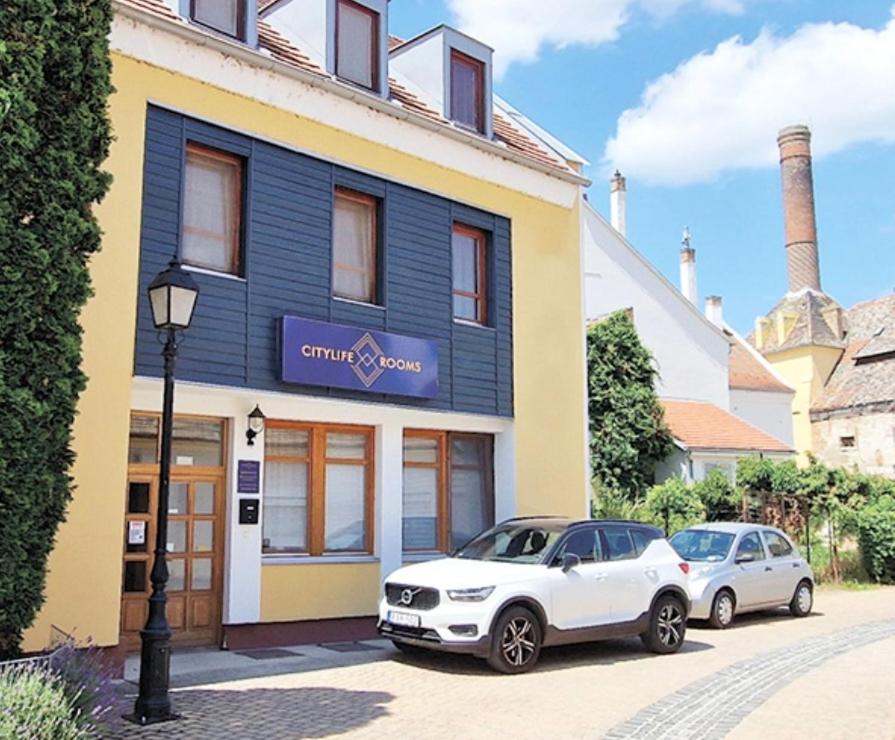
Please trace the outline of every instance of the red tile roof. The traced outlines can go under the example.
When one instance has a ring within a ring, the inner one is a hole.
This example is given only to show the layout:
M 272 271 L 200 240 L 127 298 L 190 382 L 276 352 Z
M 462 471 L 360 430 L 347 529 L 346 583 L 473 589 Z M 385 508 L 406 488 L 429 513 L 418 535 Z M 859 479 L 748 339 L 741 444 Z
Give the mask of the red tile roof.
M 791 392 L 794 390 L 782 382 L 766 367 L 755 356 L 750 350 L 734 337 L 729 358 L 729 387 L 733 389 L 784 392 Z
M 278 61 L 294 66 L 308 72 L 324 76 L 324 71 L 302 52 L 277 31 L 264 21 L 258 20 L 258 39 L 260 47 L 270 52 L 272 57 Z
M 665 420 L 674 437 L 690 449 L 699 450 L 718 450 L 742 452 L 792 452 L 791 448 L 786 444 L 728 412 L 714 405 L 705 402 L 662 400 L 662 404 L 665 410 Z
M 495 112 L 493 121 L 494 139 L 504 145 L 507 150 L 536 162 L 567 173 L 571 170 L 563 161 L 549 152 L 538 143 L 503 117 Z M 258 20 L 259 47 L 268 51 L 274 60 L 323 77 L 330 76 L 289 40 L 264 21 Z M 389 99 L 407 111 L 417 114 L 431 121 L 441 123 L 448 127 L 454 127 L 439 112 L 426 105 L 422 100 L 396 81 L 389 78 Z M 120 0 L 128 5 L 170 20 L 179 20 L 178 16 L 161 0 Z M 269 7 L 276 0 L 259 0 L 259 12 Z M 403 42 L 399 37 L 390 36 L 389 43 L 390 49 Z

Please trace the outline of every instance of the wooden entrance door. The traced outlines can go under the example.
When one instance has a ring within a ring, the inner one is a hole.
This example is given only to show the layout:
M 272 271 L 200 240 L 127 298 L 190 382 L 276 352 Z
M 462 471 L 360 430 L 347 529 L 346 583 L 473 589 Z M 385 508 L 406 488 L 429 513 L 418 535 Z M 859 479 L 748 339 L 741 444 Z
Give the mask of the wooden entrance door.
M 169 498 L 167 560 L 169 573 L 167 615 L 174 643 L 194 645 L 218 643 L 220 637 L 223 552 L 222 515 L 224 482 L 222 477 L 172 475 Z M 139 642 L 139 631 L 145 624 L 151 587 L 150 575 L 155 538 L 158 477 L 132 475 L 128 484 L 125 530 L 124 576 L 121 632 L 126 643 L 136 646 Z
M 175 418 L 175 452 L 185 453 L 174 456 L 171 475 L 168 512 L 167 561 L 169 573 L 167 615 L 174 645 L 216 645 L 221 639 L 225 505 L 224 449 L 215 449 L 216 442 L 207 437 L 219 435 L 214 426 L 219 420 L 179 419 Z M 139 631 L 144 627 L 148 612 L 158 499 L 158 481 L 155 446 L 147 440 L 158 430 L 154 419 L 146 415 L 134 415 L 132 422 L 131 451 L 125 509 L 121 634 L 121 642 L 128 649 L 136 649 L 140 643 Z

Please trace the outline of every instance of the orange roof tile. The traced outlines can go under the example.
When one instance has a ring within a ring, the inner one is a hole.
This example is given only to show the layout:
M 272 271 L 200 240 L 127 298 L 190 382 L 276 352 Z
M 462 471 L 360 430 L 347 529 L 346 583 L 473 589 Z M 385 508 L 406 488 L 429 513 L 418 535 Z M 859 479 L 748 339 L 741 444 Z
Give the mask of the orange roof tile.
M 791 388 L 784 384 L 770 371 L 739 341 L 734 338 L 729 357 L 729 387 L 735 389 L 786 392 L 793 392 Z
M 122 0 L 124 3 L 171 20 L 179 20 L 178 15 L 165 3 L 161 0 Z
M 297 67 L 305 71 L 321 75 L 326 74 L 320 67 L 312 62 L 309 57 L 302 52 L 277 31 L 264 21 L 258 20 L 258 39 L 260 47 L 269 51 L 272 57 L 278 61 Z
M 742 452 L 792 452 L 791 448 L 786 444 L 717 406 L 703 402 L 667 400 L 660 401 L 665 409 L 665 420 L 674 437 L 689 448 L 699 450 L 722 450 Z
M 552 155 L 538 143 L 495 112 L 493 119 L 494 138 L 506 146 L 508 150 L 537 162 L 565 172 L 571 171 L 564 162 Z M 331 77 L 289 40 L 260 18 L 258 24 L 259 46 L 268 51 L 275 60 L 323 77 Z M 389 99 L 404 109 L 446 126 L 453 126 L 439 112 L 426 105 L 422 100 L 396 81 L 389 78 Z M 121 0 L 131 6 L 170 20 L 179 20 L 178 16 L 161 0 Z M 259 12 L 271 6 L 275 0 L 260 0 Z M 389 43 L 390 49 L 403 42 L 398 37 L 390 36 Z

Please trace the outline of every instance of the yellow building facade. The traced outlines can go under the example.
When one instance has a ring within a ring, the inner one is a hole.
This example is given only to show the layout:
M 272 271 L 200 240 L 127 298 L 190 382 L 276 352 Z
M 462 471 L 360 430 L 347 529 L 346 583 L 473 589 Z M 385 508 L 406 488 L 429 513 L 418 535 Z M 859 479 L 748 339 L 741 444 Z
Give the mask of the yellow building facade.
M 83 312 L 85 371 L 89 378 L 74 429 L 76 491 L 49 563 L 45 606 L 26 636 L 26 650 L 45 649 L 57 630 L 103 646 L 132 647 L 140 606 L 147 587 L 135 588 L 127 553 L 144 552 L 154 527 L 149 504 L 156 494 L 150 464 L 135 465 L 135 418 L 151 421 L 161 408 L 161 382 L 142 355 L 140 313 L 146 309 L 141 283 L 155 209 L 146 192 L 157 184 L 145 158 L 153 146 L 150 117 L 170 116 L 279 150 L 444 201 L 510 224 L 512 336 L 511 402 L 489 414 L 473 408 L 412 406 L 388 397 L 370 401 L 268 387 L 190 379 L 190 360 L 179 372 L 174 413 L 185 419 L 221 419 L 220 461 L 215 473 L 190 474 L 191 455 L 175 459 L 174 479 L 181 475 L 191 517 L 198 509 L 199 486 L 217 485 L 219 505 L 207 560 L 213 605 L 184 588 L 174 619 L 175 636 L 193 620 L 214 622 L 195 642 L 228 646 L 273 643 L 303 638 L 306 624 L 367 630 L 386 574 L 406 561 L 438 554 L 402 549 L 402 459 L 407 456 L 409 428 L 449 445 L 473 435 L 488 439 L 491 521 L 519 514 L 587 515 L 586 433 L 579 205 L 583 177 L 521 128 L 494 119 L 505 140 L 474 136 L 423 110 L 422 103 L 360 93 L 326 75 L 316 75 L 291 61 L 286 39 L 260 23 L 261 49 L 232 40 L 178 15 L 177 5 L 117 2 L 112 38 L 114 94 L 108 104 L 115 138 L 106 167 L 115 181 L 97 213 L 104 234 L 103 249 L 90 263 L 95 294 Z M 246 414 L 260 404 L 269 421 L 289 429 L 367 430 L 368 533 L 364 552 L 274 553 L 262 531 L 275 523 L 242 524 L 238 502 L 247 497 L 265 507 L 270 450 L 245 440 Z M 258 495 L 243 496 L 237 479 L 250 462 L 262 473 Z M 195 554 L 181 559 L 194 588 L 200 571 Z M 199 516 L 189 519 L 191 548 L 198 550 Z M 263 631 L 269 625 L 295 625 L 294 631 Z M 214 297 L 203 285 L 198 305 Z M 482 337 L 500 331 L 499 327 L 481 326 Z M 262 238 L 249 234 L 250 251 Z

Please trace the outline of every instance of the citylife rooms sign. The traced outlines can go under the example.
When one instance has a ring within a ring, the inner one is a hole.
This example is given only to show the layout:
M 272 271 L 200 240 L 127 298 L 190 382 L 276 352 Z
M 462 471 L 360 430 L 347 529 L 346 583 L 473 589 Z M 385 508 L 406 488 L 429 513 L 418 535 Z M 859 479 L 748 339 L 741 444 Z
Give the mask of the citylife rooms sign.
M 310 320 L 285 315 L 281 321 L 282 381 L 287 382 L 435 399 L 438 393 L 438 348 L 435 342 L 389 333 L 365 330 L 353 327 Z

